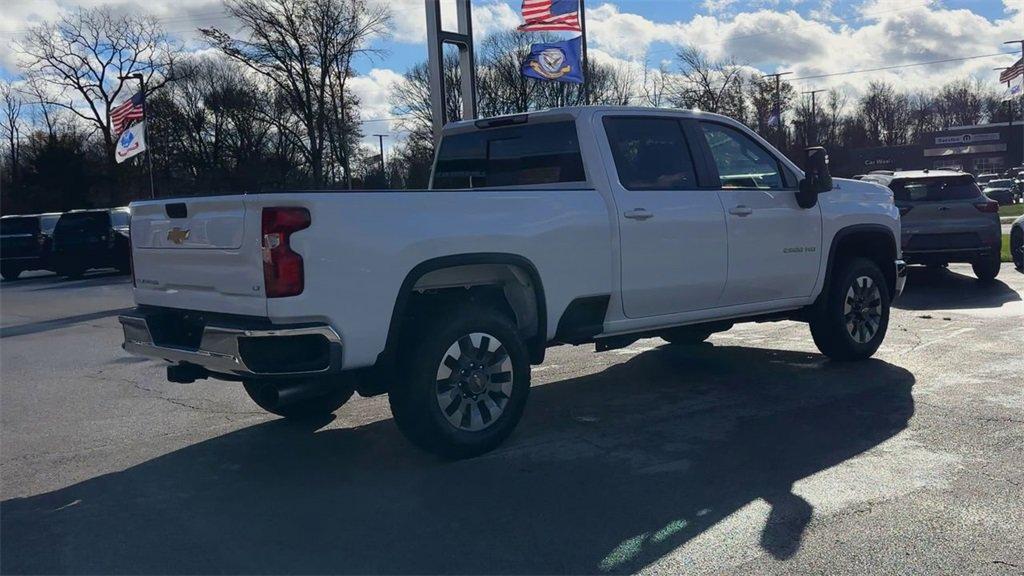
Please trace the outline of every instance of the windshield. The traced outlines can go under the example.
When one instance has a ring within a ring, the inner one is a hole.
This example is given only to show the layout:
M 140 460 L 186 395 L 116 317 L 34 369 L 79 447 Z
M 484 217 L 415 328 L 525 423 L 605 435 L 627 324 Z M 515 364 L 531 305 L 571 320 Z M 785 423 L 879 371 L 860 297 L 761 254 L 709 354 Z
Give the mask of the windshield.
M 895 180 L 889 186 L 893 193 L 896 201 L 947 201 L 952 200 L 975 199 L 980 195 L 980 191 L 972 176 L 966 175 L 964 176 L 940 177 L 913 179 Z
M 1012 180 L 1006 179 L 1000 179 L 998 180 L 992 180 L 988 182 L 986 186 L 990 188 L 1008 188 L 1012 186 Z
M 35 217 L 22 217 L 18 218 L 6 218 L 0 219 L 0 235 L 34 234 L 38 232 L 38 219 Z

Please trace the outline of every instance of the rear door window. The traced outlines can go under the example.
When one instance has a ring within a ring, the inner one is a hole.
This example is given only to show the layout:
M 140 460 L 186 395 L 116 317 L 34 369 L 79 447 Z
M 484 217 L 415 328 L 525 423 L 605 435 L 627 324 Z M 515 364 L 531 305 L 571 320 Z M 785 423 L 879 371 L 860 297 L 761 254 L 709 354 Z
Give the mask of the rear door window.
M 603 121 L 620 183 L 628 190 L 684 190 L 697 188 L 693 157 L 679 120 L 668 118 L 620 117 L 607 117 Z
M 511 186 L 525 186 L 562 183 L 585 182 L 586 178 L 574 121 L 563 121 L 520 125 L 447 135 L 443 139 L 434 174 L 433 185 L 434 189 L 477 188 Z
M 13 235 L 36 234 L 39 230 L 38 218 L 34 217 L 19 217 L 17 218 L 6 218 L 0 219 L 0 235 L 6 236 Z
M 894 180 L 889 186 L 893 192 L 895 201 L 911 202 L 948 201 L 954 200 L 975 199 L 981 195 L 980 190 L 971 175 L 958 176 Z

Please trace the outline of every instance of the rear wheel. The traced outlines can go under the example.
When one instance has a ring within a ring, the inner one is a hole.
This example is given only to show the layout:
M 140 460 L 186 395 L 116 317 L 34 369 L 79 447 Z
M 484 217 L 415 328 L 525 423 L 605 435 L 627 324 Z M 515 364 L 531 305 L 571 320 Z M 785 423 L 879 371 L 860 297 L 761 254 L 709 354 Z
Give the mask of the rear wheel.
M 19 267 L 11 265 L 2 265 L 0 268 L 0 275 L 3 279 L 8 280 L 13 280 L 19 277 L 23 270 Z
M 976 261 L 972 262 L 972 267 L 975 274 L 979 281 L 988 282 L 995 279 L 999 272 L 1001 264 L 1000 254 L 994 251 L 992 254 Z
M 414 337 L 406 339 L 399 377 L 390 391 L 389 400 L 396 423 L 404 435 L 417 446 L 445 457 L 468 458 L 492 450 L 510 435 L 519 421 L 525 406 L 530 384 L 528 354 L 512 322 L 505 315 L 481 305 L 468 304 L 445 314 L 437 314 L 427 320 Z
M 251 380 L 243 382 L 245 391 L 258 406 L 268 412 L 290 419 L 299 420 L 327 416 L 345 404 L 353 396 L 354 389 L 351 383 L 339 378 L 335 380 L 312 379 Z
M 873 261 L 863 258 L 854 258 L 835 270 L 831 281 L 811 318 L 810 327 L 815 344 L 822 353 L 836 360 L 857 360 L 870 357 L 878 349 L 886 334 L 890 310 L 889 290 L 882 272 Z

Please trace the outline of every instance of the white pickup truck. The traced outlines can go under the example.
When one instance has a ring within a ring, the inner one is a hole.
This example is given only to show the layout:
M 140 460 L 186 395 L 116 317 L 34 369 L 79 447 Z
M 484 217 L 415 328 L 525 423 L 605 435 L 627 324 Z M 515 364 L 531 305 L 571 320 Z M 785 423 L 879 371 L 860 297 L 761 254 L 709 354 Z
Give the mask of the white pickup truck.
M 133 202 L 131 228 L 136 311 L 121 317 L 127 352 L 170 361 L 168 379 L 185 383 L 208 377 L 240 381 L 256 403 L 270 412 L 292 418 L 330 414 L 358 391 L 361 395 L 388 394 L 397 426 L 416 445 L 450 457 L 468 457 L 494 448 L 510 434 L 522 415 L 530 386 L 530 366 L 541 363 L 549 345 L 594 343 L 598 351 L 624 346 L 644 337 L 661 337 L 673 344 L 697 343 L 737 322 L 784 319 L 807 321 L 818 349 L 838 361 L 871 357 L 885 337 L 890 303 L 904 286 L 899 214 L 889 190 L 873 183 L 831 179 L 823 148 L 808 148 L 805 172 L 740 123 L 719 115 L 685 111 L 613 107 L 578 107 L 451 124 L 445 128 L 429 190 L 285 192 Z

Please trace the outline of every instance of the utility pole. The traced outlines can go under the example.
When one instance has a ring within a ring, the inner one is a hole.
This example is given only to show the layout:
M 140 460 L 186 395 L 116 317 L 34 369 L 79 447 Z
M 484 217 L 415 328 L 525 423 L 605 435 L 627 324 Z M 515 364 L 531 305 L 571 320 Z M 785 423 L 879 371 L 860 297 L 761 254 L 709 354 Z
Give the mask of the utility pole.
M 380 160 L 380 167 L 382 179 L 382 183 L 386 186 L 385 163 L 384 158 L 384 154 L 383 139 L 389 136 L 386 134 L 374 134 L 374 136 L 378 137 L 379 142 Z
M 816 115 L 816 101 L 815 97 L 817 93 L 825 92 L 828 90 L 820 89 L 802 92 L 801 94 L 809 94 L 811 98 L 811 123 L 813 132 L 807 135 L 806 136 L 808 145 L 817 145 L 818 141 Z
M 782 76 L 793 73 L 789 71 L 765 75 L 761 78 L 774 78 L 775 84 L 775 98 L 774 115 L 777 125 L 777 131 L 776 146 L 779 151 L 783 153 L 784 141 L 783 142 L 784 135 L 782 129 L 781 106 L 781 84 L 780 80 Z
M 151 199 L 155 199 L 155 192 L 153 168 L 152 157 L 152 148 L 148 136 L 148 130 L 144 129 L 144 138 L 146 145 L 146 155 L 149 173 L 150 185 Z M 123 81 L 131 79 L 139 81 L 139 89 L 143 96 L 143 123 L 148 121 L 148 112 L 145 102 L 146 95 L 145 80 L 143 73 L 135 73 L 127 76 L 120 76 L 119 79 Z

